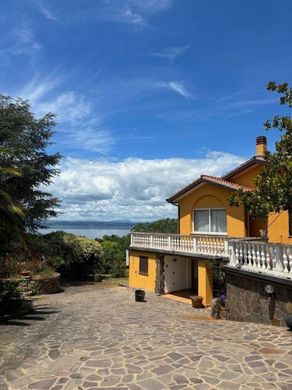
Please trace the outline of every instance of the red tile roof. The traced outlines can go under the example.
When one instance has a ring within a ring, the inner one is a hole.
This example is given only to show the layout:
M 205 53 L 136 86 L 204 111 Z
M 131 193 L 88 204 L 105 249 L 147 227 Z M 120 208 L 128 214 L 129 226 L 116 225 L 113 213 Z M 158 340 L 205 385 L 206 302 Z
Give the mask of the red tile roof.
M 178 198 L 182 196 L 199 185 L 206 182 L 210 183 L 234 190 L 242 189 L 244 191 L 252 191 L 254 188 L 238 185 L 228 180 L 239 174 L 247 169 L 249 169 L 254 165 L 261 165 L 265 164 L 265 159 L 261 156 L 254 156 L 236 168 L 222 176 L 222 178 L 207 175 L 203 175 L 167 199 L 165 200 L 171 203 L 177 203 Z
M 224 179 L 218 177 L 206 175 L 201 175 L 200 177 L 189 185 L 185 187 L 181 190 L 166 200 L 167 201 L 171 203 L 176 203 L 178 199 L 179 198 L 186 193 L 203 183 L 209 183 L 217 185 L 233 190 L 237 190 L 241 189 L 244 191 L 251 191 L 254 189 L 253 188 L 245 186 L 240 185 Z
M 252 191 L 254 189 L 251 187 L 249 187 L 234 183 L 224 179 L 218 177 L 206 175 L 202 175 L 201 178 L 204 180 L 209 182 L 218 184 L 232 189 L 237 189 L 235 190 L 241 189 L 248 192 Z

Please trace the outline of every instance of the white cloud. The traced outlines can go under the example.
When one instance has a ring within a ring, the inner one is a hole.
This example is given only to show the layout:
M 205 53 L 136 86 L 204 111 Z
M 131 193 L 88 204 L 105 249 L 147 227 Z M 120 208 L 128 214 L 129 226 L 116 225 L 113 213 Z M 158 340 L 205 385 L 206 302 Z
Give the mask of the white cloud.
M 86 22 L 86 23 L 94 21 L 122 23 L 131 25 L 135 28 L 140 30 L 146 27 L 150 27 L 148 21 L 151 16 L 152 15 L 167 9 L 173 4 L 173 0 L 98 0 L 90 6 L 85 5 L 83 10 L 77 14 L 73 12 L 70 18 L 70 22 Z
M 106 128 L 98 114 L 90 99 L 76 92 L 71 90 L 58 93 L 56 90 L 62 85 L 62 77 L 48 78 L 41 78 L 38 76 L 31 80 L 28 84 L 14 95 L 27 99 L 30 103 L 33 112 L 39 117 L 51 112 L 56 115 L 56 120 L 59 126 L 57 130 L 58 139 L 62 146 L 70 150 L 74 149 L 90 151 L 105 154 L 109 152 L 114 142 L 110 130 Z
M 4 59 L 9 60 L 10 57 L 15 56 L 25 56 L 32 57 L 38 53 L 42 48 L 41 44 L 37 40 L 31 27 L 28 22 L 23 22 L 14 27 L 9 31 L 8 31 L 7 35 L 1 37 L 0 49 L 0 53 Z
M 31 104 L 37 108 L 36 105 L 58 86 L 59 86 L 62 81 L 60 77 L 41 77 L 37 75 L 22 88 L 15 93 L 16 96 L 29 100 Z
M 184 53 L 188 50 L 189 46 L 170 46 L 165 48 L 160 52 L 156 52 L 152 53 L 152 57 L 153 56 L 161 58 L 165 58 L 169 60 L 173 60 Z
M 45 7 L 43 3 L 39 0 L 35 0 L 35 2 L 38 7 L 40 11 L 43 15 L 44 16 L 48 19 L 52 21 L 56 21 L 57 19 L 54 14 Z
M 171 80 L 168 84 L 169 88 L 177 93 L 182 96 L 188 98 L 193 98 L 192 94 L 188 91 L 186 87 L 180 82 L 172 81 Z
M 57 117 L 59 122 L 74 122 L 82 119 L 86 116 L 92 111 L 90 102 L 86 100 L 86 98 L 77 94 L 76 92 L 72 91 L 67 91 L 48 101 L 40 102 L 38 105 L 38 111 L 42 114 L 49 112 L 53 112 Z
M 129 0 L 129 3 L 142 11 L 149 13 L 156 13 L 167 9 L 173 4 L 173 0 Z
M 60 211 L 63 213 L 59 218 L 64 220 L 119 220 L 124 219 L 137 221 L 176 216 L 177 208 L 168 204 L 164 199 L 194 180 L 201 174 L 219 175 L 244 161 L 241 157 L 225 153 L 215 152 L 208 152 L 204 158 L 190 159 L 173 158 L 169 159 L 146 160 L 134 158 L 129 158 L 120 162 L 101 160 L 92 161 L 84 159 L 77 159 L 69 158 L 64 160 L 61 167 L 62 173 L 48 189 L 63 201 Z

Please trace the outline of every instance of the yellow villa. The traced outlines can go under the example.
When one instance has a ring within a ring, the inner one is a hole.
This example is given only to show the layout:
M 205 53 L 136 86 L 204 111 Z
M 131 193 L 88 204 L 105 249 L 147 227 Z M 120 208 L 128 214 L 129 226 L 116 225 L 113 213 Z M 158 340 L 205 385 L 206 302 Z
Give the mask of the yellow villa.
M 204 305 L 210 305 L 212 298 L 219 294 L 220 290 L 225 290 L 225 282 L 221 279 L 223 269 L 227 272 L 244 272 L 257 277 L 265 275 L 269 278 L 273 278 L 277 281 L 284 280 L 291 285 L 292 271 L 292 214 L 284 211 L 281 215 L 271 213 L 267 220 L 252 220 L 244 206 L 231 207 L 228 200 L 232 192 L 242 189 L 246 191 L 251 191 L 256 177 L 265 163 L 264 156 L 267 147 L 266 138 L 262 136 L 256 139 L 256 154 L 244 163 L 222 177 L 203 175 L 187 186 L 166 200 L 178 208 L 179 233 L 175 235 L 155 233 L 132 233 L 129 254 L 129 286 L 142 289 L 160 294 L 164 294 L 182 290 L 191 290 L 194 295 L 202 296 Z M 291 299 L 292 290 L 287 293 Z

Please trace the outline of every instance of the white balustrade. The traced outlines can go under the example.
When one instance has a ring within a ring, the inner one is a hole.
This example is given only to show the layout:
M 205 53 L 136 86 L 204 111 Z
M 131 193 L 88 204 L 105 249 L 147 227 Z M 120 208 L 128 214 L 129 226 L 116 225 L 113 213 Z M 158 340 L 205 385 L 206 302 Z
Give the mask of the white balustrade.
M 268 274 L 280 277 L 292 278 L 292 245 L 278 244 L 266 243 L 268 242 L 241 240 L 229 240 L 228 244 L 229 248 L 229 265 L 249 271 Z
M 207 235 L 186 235 L 153 233 L 137 233 L 131 233 L 131 247 L 135 247 L 147 249 L 158 249 L 171 252 L 176 252 L 190 254 L 217 256 L 229 258 L 229 266 L 240 268 L 247 271 L 268 274 L 282 278 L 292 278 L 292 245 L 278 244 L 274 244 L 261 241 L 257 241 L 245 239 L 228 239 L 227 237 Z
M 198 236 L 184 235 L 170 234 L 148 233 L 137 233 L 131 233 L 131 246 L 136 247 L 166 250 L 167 251 L 173 251 L 185 253 L 204 254 L 218 256 L 228 257 L 228 245 L 226 237 L 205 235 L 207 236 Z

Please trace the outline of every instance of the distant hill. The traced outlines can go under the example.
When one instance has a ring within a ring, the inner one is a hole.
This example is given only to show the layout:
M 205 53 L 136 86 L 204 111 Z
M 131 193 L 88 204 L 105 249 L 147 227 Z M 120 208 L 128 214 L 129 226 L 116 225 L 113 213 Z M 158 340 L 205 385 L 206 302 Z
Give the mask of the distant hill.
M 129 230 L 137 224 L 137 222 L 125 221 L 69 221 L 53 220 L 51 221 L 47 221 L 44 223 L 46 227 L 56 229 L 56 228 L 61 229 L 129 229 Z

